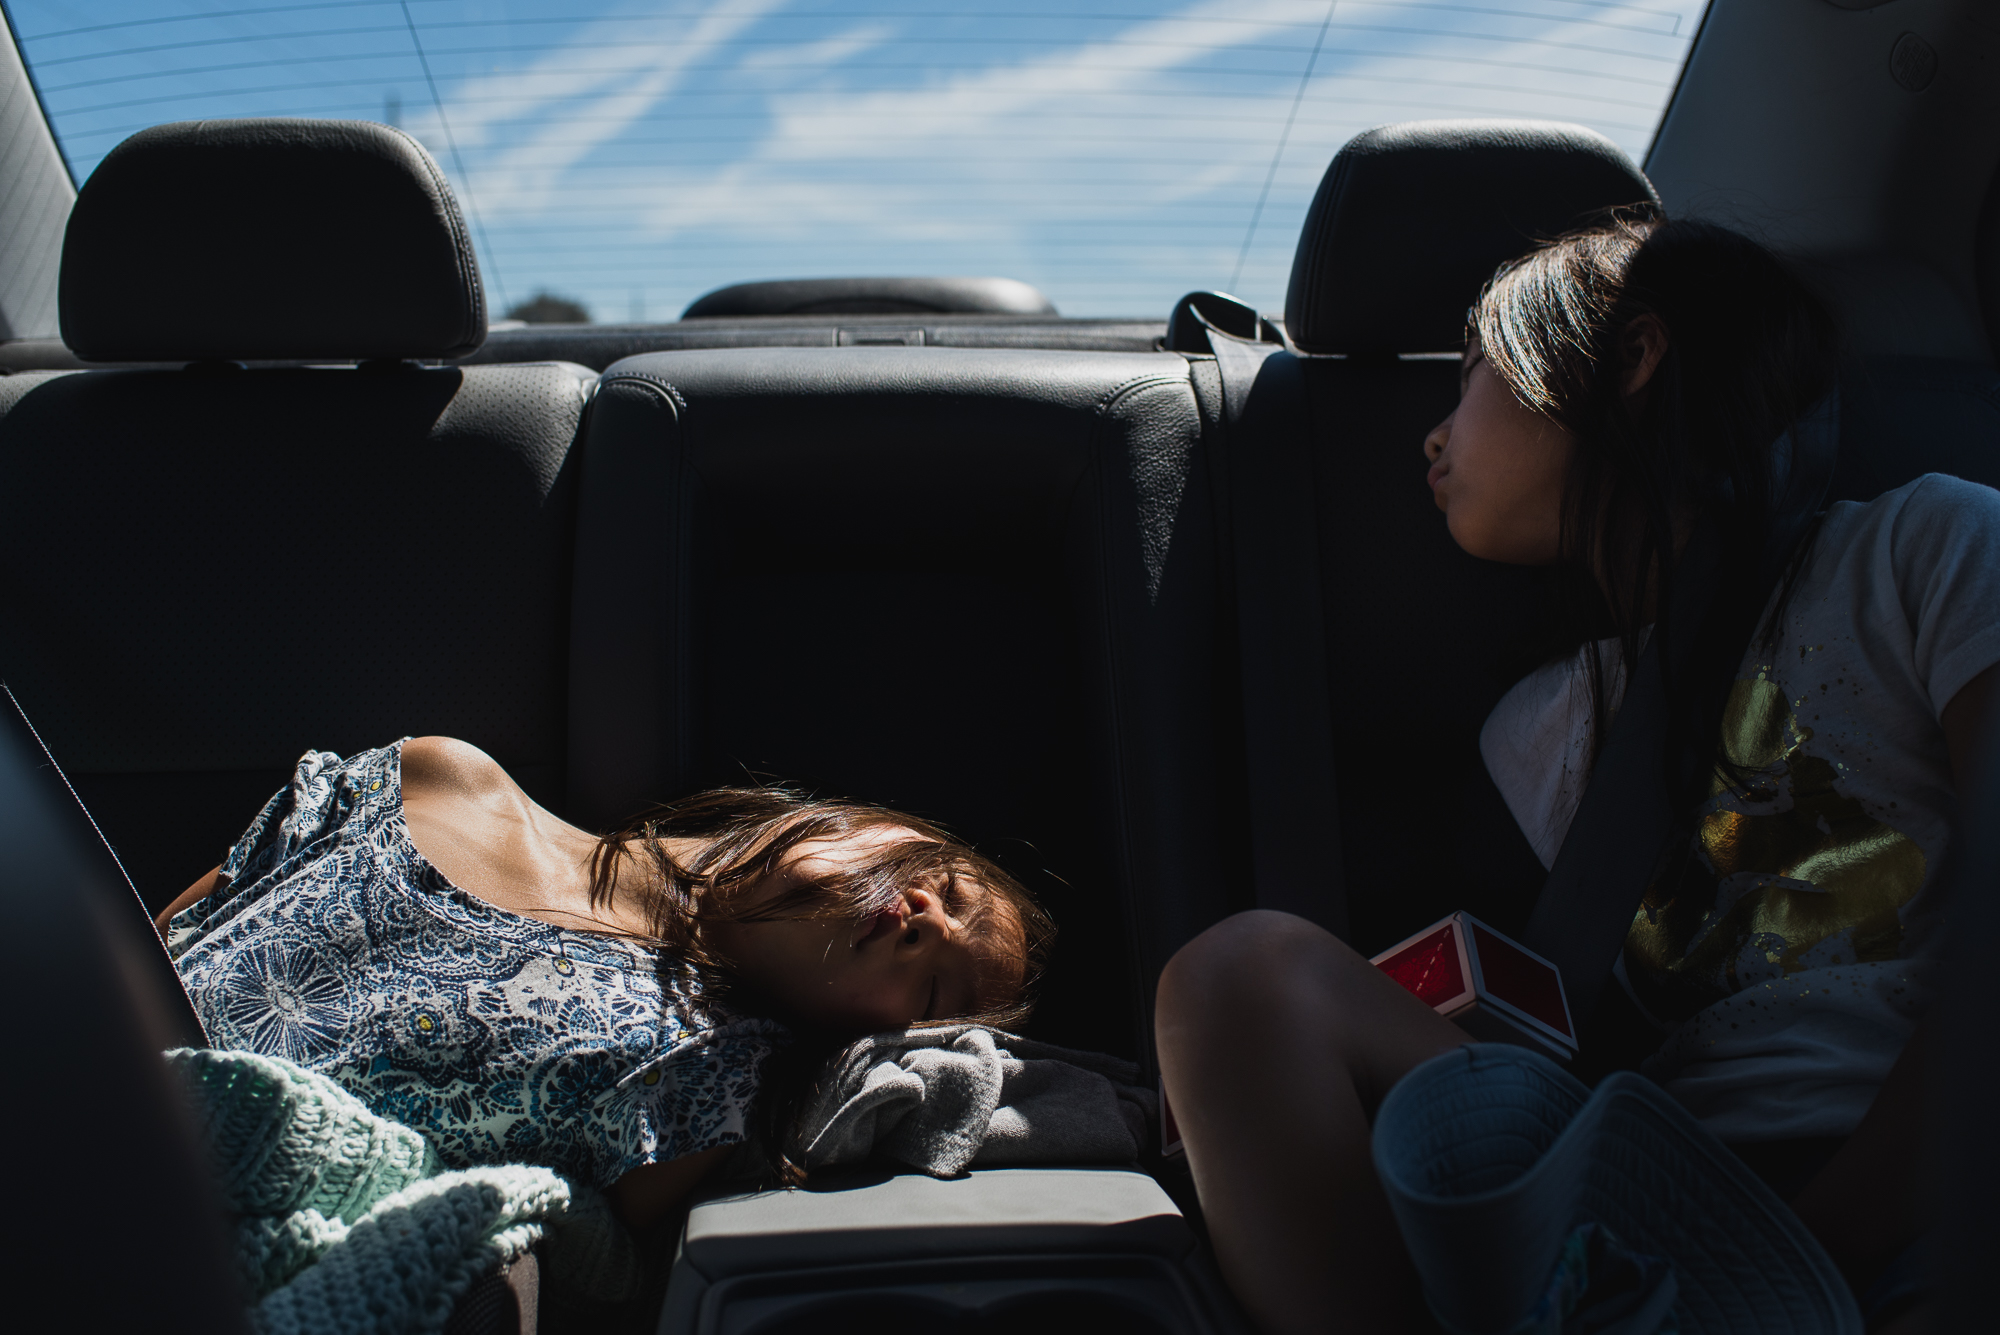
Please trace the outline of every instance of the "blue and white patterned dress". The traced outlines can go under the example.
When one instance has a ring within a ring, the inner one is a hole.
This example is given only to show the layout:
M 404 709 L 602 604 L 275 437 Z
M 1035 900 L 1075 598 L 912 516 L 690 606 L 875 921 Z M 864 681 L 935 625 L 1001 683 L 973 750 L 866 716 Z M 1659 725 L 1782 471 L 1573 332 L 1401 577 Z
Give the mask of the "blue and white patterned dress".
M 743 1140 L 762 1065 L 786 1034 L 776 1022 L 731 1016 L 701 1002 L 689 972 L 632 943 L 561 928 L 502 910 L 454 886 L 413 846 L 403 813 L 399 743 L 342 760 L 329 752 L 304 755 L 288 788 L 276 794 L 223 862 L 228 886 L 177 915 L 168 926 L 170 951 L 213 1045 L 285 1057 L 336 1080 L 382 1115 L 420 1131 L 450 1166 L 503 1162 L 541 1163 L 602 1187 L 636 1167 Z

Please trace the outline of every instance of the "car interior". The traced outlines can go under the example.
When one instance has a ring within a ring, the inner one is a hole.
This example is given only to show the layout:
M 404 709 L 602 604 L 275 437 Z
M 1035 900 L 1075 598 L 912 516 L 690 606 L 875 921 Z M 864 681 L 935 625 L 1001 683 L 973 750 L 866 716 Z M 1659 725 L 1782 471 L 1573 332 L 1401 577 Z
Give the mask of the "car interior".
M 1933 470 L 2000 487 L 2000 14 L 1978 0 L 1714 0 L 1645 163 L 1589 129 L 1544 121 L 1411 121 L 1366 131 L 1329 163 L 1299 240 L 1282 315 L 1209 293 L 1135 319 L 1066 319 L 1032 286 L 1007 280 L 837 278 L 720 286 L 673 323 L 493 327 L 470 235 L 445 174 L 407 134 L 357 120 L 267 119 L 165 123 L 131 136 L 74 189 L 13 42 L 0 62 L 0 680 L 0 828 L 22 1090 L 121 1089 L 116 1104 L 62 1100 L 70 1152 L 44 1156 L 21 1124 L 22 1176 L 38 1204 L 12 1251 L 78 1329 L 238 1329 L 217 1217 L 154 1052 L 201 1038 L 147 919 L 211 866 L 307 748 L 349 753 L 398 737 L 443 733 L 484 748 L 548 809 L 593 830 L 666 796 L 768 777 L 912 811 L 961 833 L 1029 886 L 1061 928 L 1030 1035 L 1151 1065 L 1151 992 L 1167 959 L 1207 926 L 1251 906 L 1299 912 L 1371 955 L 1457 909 L 1518 933 L 1545 875 L 1479 760 L 1478 733 L 1555 594 L 1542 572 L 1480 563 L 1454 546 L 1420 481 L 1422 437 L 1455 404 L 1466 308 L 1496 264 L 1608 207 L 1648 200 L 1762 235 L 1829 292 L 1849 335 L 1835 499 L 1867 499 Z M 850 1330 L 1248 1330 L 1210 1262 L 1185 1166 L 1155 1151 L 1138 1164 L 983 1169 L 946 1181 L 870 1167 L 793 1190 L 712 1195 L 691 1208 L 643 1323 L 667 1335 Z M 533 1285 L 497 1274 L 453 1329 L 534 1330 Z M 1991 1190 L 1990 1150 L 1953 1190 Z

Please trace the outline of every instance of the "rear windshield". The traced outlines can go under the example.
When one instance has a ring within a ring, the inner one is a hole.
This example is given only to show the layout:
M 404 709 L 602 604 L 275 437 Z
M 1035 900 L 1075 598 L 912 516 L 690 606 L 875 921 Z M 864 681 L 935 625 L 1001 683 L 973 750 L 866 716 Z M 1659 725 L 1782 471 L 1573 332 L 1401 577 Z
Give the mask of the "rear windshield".
M 418 137 L 448 172 L 470 217 L 495 313 L 544 300 L 525 314 L 610 321 L 672 320 L 693 297 L 721 284 L 767 278 L 891 274 L 1004 275 L 1037 285 L 1068 316 L 1159 316 L 1187 289 L 1227 289 L 1268 310 L 1281 309 L 1295 239 L 1319 176 L 1342 142 L 1371 124 L 1430 117 L 1532 117 L 1589 125 L 1643 159 L 1694 40 L 1707 0 L 1217 0 L 1186 4 L 1109 0 L 648 0 L 344 0 L 263 4 L 208 0 L 4 0 L 72 175 L 79 181 L 125 135 L 161 121 L 260 114 L 386 120 Z

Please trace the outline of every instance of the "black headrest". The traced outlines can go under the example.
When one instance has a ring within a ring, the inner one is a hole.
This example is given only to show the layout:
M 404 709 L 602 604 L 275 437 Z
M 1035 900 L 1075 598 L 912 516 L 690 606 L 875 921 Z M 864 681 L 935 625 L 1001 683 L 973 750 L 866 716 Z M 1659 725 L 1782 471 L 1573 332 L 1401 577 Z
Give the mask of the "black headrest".
M 457 358 L 478 348 L 486 334 L 485 305 L 475 257 L 453 193 L 423 146 L 399 130 L 367 122 L 276 118 L 185 122 L 152 127 L 128 138 L 106 155 L 79 192 L 67 227 L 58 298 L 63 339 L 80 358 L 101 361 L 419 358 Z
M 1649 181 L 1614 142 L 1584 127 L 1554 122 L 1435 120 L 1388 125 L 1366 131 L 1346 143 L 1329 168 L 1310 208 L 1294 262 L 1286 303 L 1287 332 L 1298 347 L 1316 353 L 1421 352 L 1451 350 L 1461 346 L 1467 309 L 1498 265 L 1610 206 L 1659 201 Z

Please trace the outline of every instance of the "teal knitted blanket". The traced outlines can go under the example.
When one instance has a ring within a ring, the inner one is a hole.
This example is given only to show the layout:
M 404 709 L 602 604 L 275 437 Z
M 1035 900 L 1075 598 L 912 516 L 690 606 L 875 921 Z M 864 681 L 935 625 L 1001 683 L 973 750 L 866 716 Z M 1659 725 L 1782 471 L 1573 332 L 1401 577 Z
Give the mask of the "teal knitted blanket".
M 597 1193 L 543 1167 L 504 1164 L 444 1172 L 434 1151 L 417 1132 L 376 1115 L 334 1082 L 282 1059 L 243 1052 L 177 1049 L 165 1056 L 187 1091 L 197 1132 L 210 1151 L 225 1205 L 234 1218 L 238 1259 L 258 1329 L 268 1335 L 399 1335 L 442 1331 L 456 1301 L 477 1277 L 524 1254 L 554 1224 L 549 1251 L 573 1288 L 595 1297 L 618 1299 L 639 1280 L 634 1250 Z

